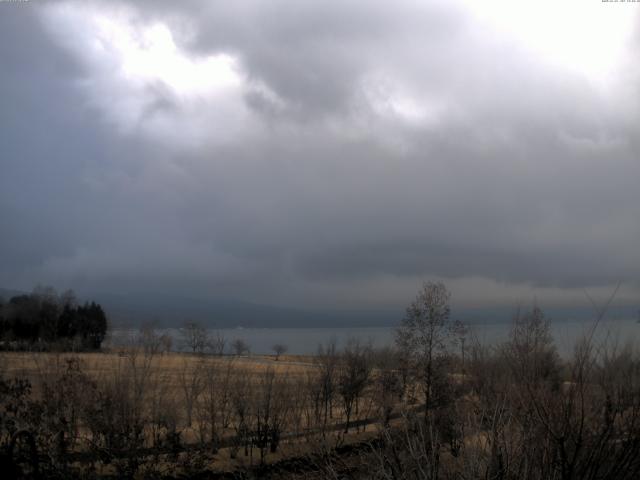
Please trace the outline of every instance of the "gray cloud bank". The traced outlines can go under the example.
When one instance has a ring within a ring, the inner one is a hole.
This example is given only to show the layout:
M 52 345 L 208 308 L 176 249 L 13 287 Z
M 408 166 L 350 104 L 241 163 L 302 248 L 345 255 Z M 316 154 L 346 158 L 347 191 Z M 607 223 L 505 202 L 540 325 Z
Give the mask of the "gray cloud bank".
M 423 279 L 442 278 L 450 284 L 459 303 L 511 303 L 536 296 L 557 303 L 583 301 L 582 287 L 604 292 L 622 280 L 621 301 L 638 302 L 640 271 L 640 159 L 638 64 L 630 55 L 640 44 L 637 35 L 629 40 L 628 54 L 604 85 L 576 71 L 551 65 L 507 37 L 491 33 L 460 4 L 408 2 L 195 2 L 95 2 L 2 3 L 0 11 L 0 286 L 25 289 L 39 282 L 88 291 L 166 291 L 235 298 L 278 305 L 371 307 L 405 305 Z M 169 37 L 169 50 L 186 63 L 164 66 L 152 49 Z

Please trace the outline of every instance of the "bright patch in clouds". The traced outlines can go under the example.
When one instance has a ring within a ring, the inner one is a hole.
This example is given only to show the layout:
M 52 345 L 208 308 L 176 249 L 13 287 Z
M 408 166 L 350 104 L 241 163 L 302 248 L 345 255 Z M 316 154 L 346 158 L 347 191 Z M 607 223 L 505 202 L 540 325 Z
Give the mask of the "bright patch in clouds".
M 537 0 L 533 1 L 495 0 L 463 0 L 482 22 L 487 22 L 490 30 L 505 32 L 535 54 L 558 66 L 582 73 L 597 81 L 607 80 L 616 66 L 623 58 L 625 47 L 632 33 L 637 16 L 638 4 L 630 3 L 610 3 L 599 0 Z
M 213 93 L 222 89 L 238 87 L 242 81 L 234 58 L 226 54 L 214 55 L 195 59 L 187 57 L 176 46 L 172 33 L 166 25 L 159 23 L 143 27 L 138 31 L 107 16 L 99 16 L 94 19 L 98 29 L 96 35 L 102 41 L 107 43 L 109 48 L 115 49 L 121 61 L 122 72 L 128 78 L 134 81 L 141 79 L 149 81 L 162 81 L 180 95 L 189 95 Z
M 149 135 L 172 146 L 199 146 L 203 141 L 224 142 L 233 139 L 245 129 L 249 113 L 244 101 L 246 83 L 235 57 L 225 53 L 206 56 L 192 56 L 180 49 L 169 26 L 158 22 L 143 22 L 132 8 L 112 8 L 86 7 L 61 3 L 50 6 L 45 12 L 44 21 L 59 41 L 87 66 L 88 73 L 79 81 L 79 85 L 87 95 L 88 104 L 98 109 L 124 134 L 141 133 Z
M 381 72 L 372 72 L 364 78 L 361 84 L 361 88 L 365 101 L 373 113 L 380 118 L 412 126 L 430 126 L 435 124 L 444 109 L 442 100 L 428 95 L 424 92 L 419 92 L 409 88 L 402 82 L 394 79 L 392 74 Z

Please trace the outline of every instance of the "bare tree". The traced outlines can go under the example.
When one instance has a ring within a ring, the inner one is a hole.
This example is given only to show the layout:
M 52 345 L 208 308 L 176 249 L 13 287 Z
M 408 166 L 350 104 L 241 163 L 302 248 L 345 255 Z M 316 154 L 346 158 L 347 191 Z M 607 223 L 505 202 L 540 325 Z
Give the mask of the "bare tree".
M 164 333 L 160 335 L 161 353 L 167 353 L 171 352 L 173 343 L 173 339 L 172 338 L 169 334 L 165 333 Z
M 318 383 L 318 389 L 320 402 L 323 410 L 322 419 L 322 431 L 324 435 L 329 420 L 333 416 L 333 402 L 336 392 L 336 387 L 338 363 L 338 356 L 336 348 L 336 341 L 333 339 L 325 345 L 319 345 L 318 352 L 314 360 L 319 368 L 319 373 L 315 378 Z
M 161 352 L 162 348 L 162 339 L 152 324 L 145 324 L 140 327 L 137 339 L 137 344 L 148 354 L 154 355 Z
M 279 344 L 272 345 L 272 350 L 274 351 L 275 355 L 275 360 L 278 361 L 280 356 L 287 352 L 288 348 L 286 345 L 277 343 Z
M 231 346 L 233 350 L 237 356 L 241 356 L 245 354 L 248 354 L 250 350 L 249 345 L 242 339 L 238 338 L 233 341 Z
M 273 453 L 277 451 L 280 441 L 282 432 L 287 420 L 290 409 L 289 395 L 287 395 L 288 380 L 286 375 L 277 375 L 271 367 L 260 375 L 257 385 L 254 388 L 256 393 L 252 410 L 251 408 L 253 418 L 252 443 L 258 448 L 260 456 L 260 463 L 264 464 L 267 448 Z
M 218 362 L 209 363 L 202 374 L 203 386 L 198 407 L 199 423 L 202 441 L 208 440 L 214 452 L 217 452 L 221 440 L 225 431 L 229 426 L 231 418 L 231 401 L 232 389 L 235 372 L 233 359 L 229 359 Z
M 201 360 L 196 361 L 195 364 L 188 358 L 183 358 L 183 362 L 179 374 L 179 384 L 183 394 L 184 405 L 186 416 L 186 426 L 191 428 L 192 424 L 193 412 L 203 388 L 203 375 L 205 368 Z
M 372 360 L 374 369 L 373 382 L 373 400 L 378 410 L 379 418 L 381 419 L 383 427 L 388 427 L 394 407 L 402 397 L 403 392 L 402 377 L 400 369 L 400 359 L 397 350 L 388 348 L 374 350 Z
M 460 361 L 461 373 L 465 374 L 466 346 L 469 334 L 469 327 L 464 323 L 458 320 L 451 325 L 451 331 L 453 335 L 453 341 L 460 349 Z
M 524 313 L 519 310 L 515 314 L 509 340 L 503 347 L 509 366 L 513 369 L 514 381 L 520 384 L 527 384 L 532 385 L 540 381 L 548 381 L 559 382 L 560 366 L 560 361 L 550 330 L 550 326 L 541 309 L 535 306 L 532 310 Z
M 223 355 L 227 344 L 227 341 L 223 334 L 218 330 L 216 330 L 210 341 L 210 346 L 212 351 L 214 355 L 221 356 Z
M 358 414 L 358 400 L 369 383 L 371 372 L 371 351 L 370 347 L 363 347 L 357 340 L 350 340 L 344 350 L 338 376 L 338 390 L 342 401 L 345 418 L 345 428 L 344 432 L 348 433 L 353 411 Z
M 450 335 L 450 326 L 449 321 L 450 309 L 449 304 L 450 294 L 442 282 L 428 282 L 423 285 L 416 298 L 407 309 L 406 315 L 396 333 L 396 343 L 399 349 L 406 355 L 422 389 L 425 405 L 425 417 L 434 404 L 438 390 L 434 388 L 437 381 L 441 379 L 443 363 L 447 353 L 447 345 Z
M 252 411 L 253 403 L 252 392 L 250 376 L 246 371 L 234 376 L 230 397 L 233 414 L 232 425 L 235 431 L 235 434 L 230 452 L 231 457 L 235 458 L 239 449 L 244 446 L 244 455 L 249 456 L 252 452 L 251 432 L 253 428 L 252 422 L 253 418 Z
M 90 395 L 84 415 L 85 426 L 92 436 L 90 444 L 93 450 L 114 462 L 119 477 L 132 477 L 138 469 L 143 459 L 138 452 L 145 444 L 145 428 L 150 422 L 150 411 L 149 407 L 150 397 L 155 391 L 153 385 L 157 379 L 157 371 L 154 366 L 155 351 L 134 344 L 127 351 L 127 355 L 115 358 L 115 364 L 96 381 L 96 388 L 86 393 Z
M 193 353 L 203 353 L 209 344 L 209 336 L 207 330 L 200 324 L 196 322 L 186 321 L 180 330 L 183 340 L 183 342 L 186 348 Z

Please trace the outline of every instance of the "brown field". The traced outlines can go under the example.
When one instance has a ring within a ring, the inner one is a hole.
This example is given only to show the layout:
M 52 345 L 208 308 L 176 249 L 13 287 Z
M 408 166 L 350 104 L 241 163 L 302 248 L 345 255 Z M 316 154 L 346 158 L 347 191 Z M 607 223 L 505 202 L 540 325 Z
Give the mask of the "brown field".
M 121 352 L 68 353 L 30 352 L 0 352 L 0 370 L 10 377 L 21 376 L 37 381 L 43 375 L 65 368 L 69 359 L 79 359 L 84 371 L 97 379 L 131 362 L 132 357 L 136 357 L 135 353 L 130 354 Z M 284 355 L 277 361 L 271 355 L 225 356 L 221 357 L 196 355 L 175 352 L 155 355 L 151 359 L 150 368 L 156 371 L 161 371 L 165 379 L 171 383 L 175 380 L 182 369 L 202 363 L 206 366 L 219 367 L 231 362 L 240 370 L 258 374 L 272 368 L 277 374 L 301 375 L 316 367 L 311 356 L 290 356 Z M 136 362 L 140 364 L 143 360 L 141 355 L 137 355 Z
M 541 348 L 531 351 L 514 342 L 506 348 L 491 350 L 478 347 L 464 364 L 453 357 L 435 365 L 428 398 L 419 362 L 408 375 L 397 356 L 395 362 L 383 352 L 356 349 L 311 356 L 231 356 L 161 353 L 145 346 L 114 352 L 92 353 L 0 353 L 2 428 L 0 442 L 6 446 L 13 442 L 12 422 L 33 434 L 40 456 L 46 456 L 59 479 L 72 470 L 79 476 L 118 478 L 189 478 L 206 471 L 210 478 L 330 478 L 367 478 L 376 471 L 379 478 L 519 478 L 520 470 L 536 462 L 533 480 L 591 478 L 634 480 L 640 470 L 639 452 L 640 398 L 640 358 L 632 351 L 608 352 L 601 360 L 588 351 L 571 362 L 562 362 L 552 349 Z M 581 439 L 581 447 L 571 464 L 579 476 L 556 476 L 558 452 L 563 452 L 565 432 Z M 22 384 L 12 379 L 26 379 L 31 383 L 24 396 L 14 395 Z M 582 475 L 604 469 L 609 473 L 603 476 Z M 486 475 L 495 470 L 500 475 L 508 470 L 512 476 Z M 349 404 L 349 393 L 355 395 L 355 403 Z M 24 462 L 24 455 L 18 454 L 16 462 Z
M 247 395 L 257 398 L 251 401 L 259 403 L 265 379 L 274 374 L 276 389 L 273 395 L 273 412 L 287 417 L 281 422 L 282 438 L 278 450 L 260 459 L 252 446 L 239 453 L 227 445 L 239 434 L 233 418 L 228 426 L 222 428 L 220 448 L 213 454 L 207 454 L 207 468 L 217 471 L 229 471 L 246 468 L 259 463 L 271 463 L 315 453 L 319 451 L 370 439 L 377 429 L 366 424 L 377 422 L 365 419 L 374 413 L 371 396 L 364 402 L 356 415 L 351 416 L 352 421 L 360 420 L 360 424 L 351 428 L 348 434 L 343 433 L 344 413 L 337 400 L 333 400 L 329 413 L 330 418 L 320 432 L 306 389 L 319 368 L 313 357 L 282 355 L 277 362 L 273 356 L 217 356 L 174 353 L 146 355 L 138 350 L 101 353 L 66 353 L 4 352 L 0 354 L 0 368 L 6 378 L 26 378 L 32 383 L 32 394 L 36 399 L 43 396 L 46 387 L 64 376 L 72 363 L 98 386 L 121 385 L 128 391 L 141 390 L 141 408 L 145 413 L 145 448 L 152 448 L 156 445 L 153 440 L 159 417 L 163 418 L 163 409 L 172 414 L 183 447 L 204 445 L 203 433 L 206 429 L 200 408 L 205 396 L 206 371 L 231 372 L 232 377 L 225 389 L 232 396 L 236 381 L 248 385 Z M 88 443 L 82 439 L 90 436 L 87 428 L 79 424 L 75 451 L 80 453 L 89 449 Z M 186 404 L 189 396 L 194 396 L 191 422 L 186 412 Z M 201 378 L 199 386 L 194 388 L 195 377 Z M 105 474 L 114 467 L 102 465 Z M 227 406 L 230 416 L 234 416 L 233 407 Z M 163 461 L 161 457 L 156 456 L 154 462 Z

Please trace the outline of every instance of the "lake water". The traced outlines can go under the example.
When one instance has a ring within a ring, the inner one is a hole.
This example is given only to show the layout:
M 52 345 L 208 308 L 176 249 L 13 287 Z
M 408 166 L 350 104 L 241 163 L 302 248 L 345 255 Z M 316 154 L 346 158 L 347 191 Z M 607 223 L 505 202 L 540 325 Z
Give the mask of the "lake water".
M 247 343 L 254 354 L 273 354 L 272 347 L 275 343 L 286 345 L 290 354 L 311 354 L 316 353 L 319 345 L 335 340 L 339 348 L 345 345 L 350 339 L 354 338 L 378 348 L 393 345 L 395 328 L 389 327 L 377 327 L 361 328 L 253 328 L 219 329 L 211 332 L 223 335 L 229 346 L 235 339 L 241 339 Z M 617 343 L 622 346 L 627 343 L 637 343 L 640 338 L 640 324 L 635 319 L 621 320 L 603 320 L 595 331 L 594 338 L 597 342 Z M 565 356 L 571 354 L 577 341 L 590 332 L 594 322 L 577 321 L 551 322 L 551 330 L 559 352 Z M 469 326 L 473 335 L 483 344 L 496 344 L 509 338 L 510 323 L 477 323 Z M 161 331 L 168 333 L 173 339 L 174 350 L 182 350 L 182 340 L 179 329 L 166 329 Z M 118 330 L 114 332 L 112 341 L 115 345 L 125 341 L 127 337 L 133 334 L 134 330 Z

